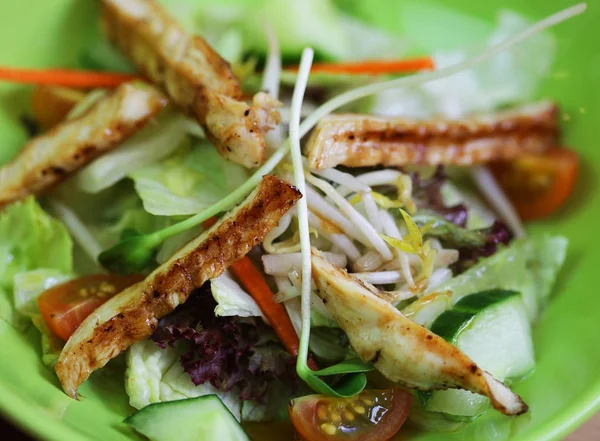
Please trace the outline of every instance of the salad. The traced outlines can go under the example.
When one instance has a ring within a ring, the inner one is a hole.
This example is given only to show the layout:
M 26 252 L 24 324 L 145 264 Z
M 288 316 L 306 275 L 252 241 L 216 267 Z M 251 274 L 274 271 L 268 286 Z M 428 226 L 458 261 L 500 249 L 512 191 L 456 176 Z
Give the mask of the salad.
M 552 65 L 556 42 L 546 29 L 585 11 L 585 4 L 575 5 L 534 24 L 510 10 L 500 12 L 497 26 L 477 48 L 424 54 L 409 36 L 403 39 L 357 20 L 339 5 L 317 0 L 293 3 L 265 0 L 256 8 L 150 0 L 101 0 L 99 21 L 102 32 L 81 56 L 82 70 L 0 69 L 0 79 L 34 85 L 30 115 L 23 116 L 32 137 L 0 171 L 0 317 L 20 330 L 32 323 L 40 332 L 42 362 L 55 372 L 65 393 L 78 400 L 78 388 L 98 369 L 121 374 L 133 413 L 124 421 L 151 440 L 248 440 L 262 426 L 276 439 L 288 438 L 270 427 L 285 427 L 304 440 L 392 440 L 406 422 L 425 430 L 455 431 L 489 411 L 510 417 L 528 412 L 527 402 L 510 388 L 536 367 L 532 329 L 544 308 L 566 255 L 567 239 L 555 234 L 528 236 L 521 222 L 539 219 L 559 211 L 577 183 L 579 160 L 575 151 L 561 145 L 560 108 L 553 100 L 534 101 L 536 89 Z M 287 7 L 313 27 L 307 28 L 279 17 Z

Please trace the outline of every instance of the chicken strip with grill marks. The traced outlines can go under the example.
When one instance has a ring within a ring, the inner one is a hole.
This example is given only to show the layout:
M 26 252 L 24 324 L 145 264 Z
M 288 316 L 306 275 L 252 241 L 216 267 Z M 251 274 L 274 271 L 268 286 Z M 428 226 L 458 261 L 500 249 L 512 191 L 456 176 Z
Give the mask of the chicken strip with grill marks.
M 132 60 L 142 73 L 165 90 L 173 102 L 204 126 L 208 136 L 223 157 L 249 168 L 259 166 L 265 160 L 265 142 L 263 134 L 279 123 L 278 102 L 269 95 L 261 92 L 255 96 L 250 106 L 241 100 L 241 89 L 228 64 L 200 37 L 190 35 L 153 0 L 102 0 L 102 24 L 107 37 Z
M 313 250 L 312 262 L 313 276 L 318 289 L 317 294 L 348 336 L 351 346 L 363 361 L 370 362 L 388 379 L 405 387 L 428 390 L 435 389 L 461 388 L 490 397 L 493 407 L 506 415 L 516 415 L 526 412 L 528 408 L 521 398 L 487 372 L 482 370 L 467 356 L 447 341 L 407 318 L 396 308 L 374 294 L 373 289 L 326 260 L 319 251 Z
M 376 166 L 435 165 L 441 164 L 454 165 L 471 165 L 497 160 L 510 160 L 524 153 L 540 154 L 556 144 L 559 133 L 558 108 L 551 102 L 541 102 L 491 114 L 474 116 L 458 120 L 435 120 L 423 121 L 367 115 L 345 114 L 331 115 L 321 120 L 307 142 L 305 153 L 312 169 L 323 169 L 340 165 L 351 167 Z
M 141 128 L 166 105 L 167 100 L 162 94 L 152 87 L 142 83 L 126 83 L 118 88 L 111 94 L 101 99 L 80 117 L 66 121 L 41 135 L 29 141 L 15 159 L 0 169 L 0 207 L 23 198 L 31 194 L 36 195 L 41 194 L 102 154 L 112 150 L 126 140 Z
M 156 328 L 158 320 L 186 301 L 193 289 L 200 287 L 208 280 L 220 276 L 228 266 L 245 256 L 256 245 L 261 243 L 267 232 L 277 225 L 281 217 L 294 205 L 301 195 L 295 187 L 271 175 L 266 175 L 257 189 L 239 206 L 226 215 L 213 226 L 188 244 L 141 282 L 122 291 L 92 313 L 69 339 L 61 353 L 55 369 L 65 392 L 76 399 L 78 386 L 86 380 L 93 371 L 104 366 L 107 362 L 136 342 L 150 336 Z

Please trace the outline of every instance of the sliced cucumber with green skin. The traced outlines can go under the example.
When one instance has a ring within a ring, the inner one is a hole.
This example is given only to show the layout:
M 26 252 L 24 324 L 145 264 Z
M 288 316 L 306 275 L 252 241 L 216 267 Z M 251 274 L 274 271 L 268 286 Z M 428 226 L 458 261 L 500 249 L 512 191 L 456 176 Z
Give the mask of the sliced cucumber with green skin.
M 152 441 L 246 441 L 250 440 L 236 419 L 216 395 L 206 395 L 200 397 L 152 404 L 142 409 L 124 421 Z
M 458 347 L 482 368 L 501 380 L 522 377 L 533 369 L 535 363 L 531 333 L 531 328 L 526 308 L 519 293 L 515 291 L 499 290 L 490 290 L 467 296 L 462 299 L 451 309 L 439 316 L 433 324 L 431 330 Z M 426 400 L 425 409 L 429 411 L 442 412 L 450 415 L 469 418 L 478 416 L 490 407 L 488 398 L 467 391 L 453 389 L 442 391 L 434 391 Z

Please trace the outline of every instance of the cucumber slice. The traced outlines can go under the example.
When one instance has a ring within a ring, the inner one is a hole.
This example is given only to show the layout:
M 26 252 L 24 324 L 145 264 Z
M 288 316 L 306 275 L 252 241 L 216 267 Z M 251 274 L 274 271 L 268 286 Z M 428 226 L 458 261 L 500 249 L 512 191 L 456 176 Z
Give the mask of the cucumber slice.
M 231 441 L 249 441 L 249 439 L 236 419 L 216 395 L 206 395 L 201 397 L 151 404 L 124 420 L 152 441 L 205 441 L 224 440 Z
M 454 432 L 462 428 L 466 424 L 463 422 L 454 420 L 444 413 L 428 411 L 423 406 L 418 399 L 415 399 L 408 416 L 408 422 L 415 427 L 426 431 L 437 432 Z
M 526 308 L 518 292 L 503 290 L 490 290 L 464 297 L 453 308 L 439 316 L 433 324 L 431 330 L 454 344 L 477 363 L 482 368 L 488 371 L 497 378 L 501 379 L 522 377 L 535 366 L 531 329 Z M 434 391 L 426 401 L 425 410 L 465 417 L 476 417 L 489 408 L 489 399 L 467 391 L 453 389 L 442 391 Z

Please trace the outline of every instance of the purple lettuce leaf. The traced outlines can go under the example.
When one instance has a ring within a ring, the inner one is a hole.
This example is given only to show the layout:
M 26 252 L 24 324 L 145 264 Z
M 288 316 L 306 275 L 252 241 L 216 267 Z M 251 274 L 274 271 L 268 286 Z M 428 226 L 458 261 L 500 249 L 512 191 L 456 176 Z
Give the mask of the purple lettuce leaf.
M 195 385 L 207 383 L 223 391 L 237 390 L 241 400 L 252 400 L 263 403 L 268 387 L 272 381 L 279 380 L 294 387 L 298 381 L 295 370 L 295 360 L 279 343 L 271 328 L 256 318 L 226 317 L 215 317 L 214 312 L 216 304 L 210 292 L 209 284 L 206 284 L 191 295 L 187 302 L 180 306 L 172 313 L 161 319 L 152 338 L 160 348 L 175 347 L 181 352 L 180 361 L 183 368 L 189 375 Z

